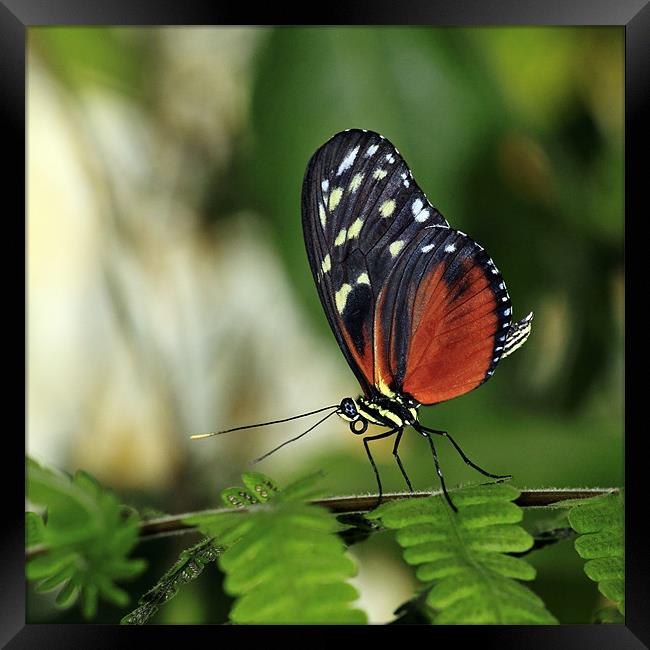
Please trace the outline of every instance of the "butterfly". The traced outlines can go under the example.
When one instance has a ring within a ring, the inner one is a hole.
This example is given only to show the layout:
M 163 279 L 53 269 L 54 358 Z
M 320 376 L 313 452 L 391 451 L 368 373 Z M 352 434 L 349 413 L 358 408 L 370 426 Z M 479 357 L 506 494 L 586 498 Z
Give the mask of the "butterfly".
M 510 478 L 486 472 L 469 460 L 448 432 L 426 428 L 418 419 L 419 407 L 449 400 L 477 388 L 492 376 L 499 362 L 524 344 L 531 331 L 532 312 L 518 322 L 513 321 L 511 300 L 500 272 L 484 248 L 463 232 L 453 229 L 421 190 L 399 151 L 384 136 L 368 130 L 350 129 L 335 135 L 315 152 L 307 166 L 302 189 L 302 224 L 308 259 L 321 302 L 337 342 L 362 389 L 362 396 L 342 399 L 337 411 L 356 435 L 365 434 L 370 423 L 387 429 L 382 433 L 363 437 L 365 449 L 375 474 L 381 500 L 382 484 L 368 443 L 395 435 L 393 454 L 410 491 L 414 491 L 397 451 L 405 429 L 410 426 L 428 440 L 444 495 L 453 509 L 431 434 L 447 437 L 467 464 L 493 479 Z
M 425 427 L 418 419 L 419 407 L 449 400 L 477 388 L 492 376 L 498 363 L 524 344 L 531 331 L 532 313 L 514 323 L 510 298 L 501 274 L 484 248 L 464 233 L 453 228 L 425 196 L 398 150 L 384 136 L 368 130 L 350 129 L 335 135 L 315 152 L 308 163 L 302 187 L 302 225 L 308 259 L 322 305 L 337 342 L 364 394 L 342 399 L 341 403 L 283 419 L 192 436 L 199 438 L 280 423 L 326 411 L 330 412 L 316 424 L 255 460 L 260 461 L 287 444 L 301 438 L 335 413 L 345 420 L 354 434 L 365 435 L 370 423 L 386 430 L 362 439 L 378 485 L 377 505 L 383 496 L 382 482 L 368 443 L 395 435 L 393 454 L 410 491 L 414 490 L 399 455 L 399 446 L 406 427 L 411 427 L 428 441 L 443 493 L 450 506 L 456 510 L 447 490 L 432 435 L 445 436 L 467 464 L 488 477 L 502 480 L 510 476 L 488 473 L 469 459 L 448 432 Z

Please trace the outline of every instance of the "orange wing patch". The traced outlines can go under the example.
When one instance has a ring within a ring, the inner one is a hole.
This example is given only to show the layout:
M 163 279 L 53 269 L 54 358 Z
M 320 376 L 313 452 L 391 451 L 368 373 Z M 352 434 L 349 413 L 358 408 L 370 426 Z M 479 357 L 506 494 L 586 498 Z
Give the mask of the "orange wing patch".
M 482 383 L 493 360 L 495 341 L 500 322 L 496 312 L 497 299 L 484 269 L 468 262 L 458 282 L 448 286 L 443 278 L 445 267 L 434 269 L 418 289 L 414 302 L 412 326 L 412 338 L 408 353 L 403 389 L 422 404 L 432 404 L 444 401 L 468 392 Z

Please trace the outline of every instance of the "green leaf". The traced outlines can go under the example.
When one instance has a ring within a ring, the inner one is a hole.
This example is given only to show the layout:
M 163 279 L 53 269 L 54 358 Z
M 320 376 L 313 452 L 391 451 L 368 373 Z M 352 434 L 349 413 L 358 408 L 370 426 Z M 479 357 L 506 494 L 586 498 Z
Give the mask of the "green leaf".
M 25 513 L 26 535 L 26 542 L 28 546 L 33 546 L 43 542 L 44 538 L 44 529 L 45 525 L 41 516 L 34 512 L 28 512 Z
M 365 623 L 365 613 L 350 604 L 358 598 L 358 591 L 346 581 L 357 572 L 355 565 L 345 553 L 345 546 L 337 534 L 343 527 L 325 508 L 303 502 L 322 493 L 317 484 L 318 475 L 312 475 L 294 483 L 283 490 L 266 489 L 265 503 L 252 506 L 246 512 L 219 513 L 189 518 L 185 522 L 196 525 L 226 549 L 218 559 L 221 570 L 226 574 L 224 589 L 237 599 L 230 613 L 231 622 L 241 624 L 292 624 Z M 257 476 L 252 479 L 249 474 L 244 480 L 249 492 L 259 495 L 256 484 L 273 485 Z M 231 488 L 224 492 L 229 495 L 244 488 Z
M 47 523 L 33 512 L 26 513 L 27 540 L 29 545 L 42 544 L 46 549 L 45 553 L 36 556 L 27 562 L 26 573 L 28 580 L 37 581 L 36 590 L 41 592 L 61 588 L 56 600 L 58 606 L 67 608 L 79 600 L 84 617 L 89 619 L 95 617 L 99 597 L 121 607 L 129 601 L 125 591 L 115 585 L 115 581 L 132 578 L 144 570 L 146 562 L 127 558 L 138 540 L 138 516 L 134 511 L 126 512 L 115 495 L 102 487 L 95 479 L 85 472 L 79 471 L 72 478 L 61 472 L 38 465 L 35 461 L 27 459 L 27 494 L 29 502 L 47 507 Z
M 79 587 L 71 579 L 63 588 L 56 597 L 56 604 L 62 608 L 67 608 L 74 604 L 79 594 Z
M 624 498 L 622 492 L 618 494 L 610 494 L 585 500 L 573 507 L 569 512 L 568 516 L 571 526 L 579 535 L 574 543 L 576 550 L 581 557 L 587 560 L 584 567 L 586 575 L 593 581 L 598 583 L 598 589 L 604 596 L 615 603 L 621 614 L 625 614 L 624 569 Z
M 92 619 L 96 615 L 98 603 L 98 589 L 96 585 L 92 584 L 89 584 L 81 589 L 81 604 L 83 617 L 88 620 Z
M 368 519 L 380 519 L 384 526 L 396 531 L 396 539 L 402 547 L 405 561 L 417 567 L 416 576 L 427 585 L 426 603 L 435 613 L 434 624 L 549 624 L 557 622 L 534 593 L 516 580 L 531 580 L 535 578 L 535 569 L 524 560 L 505 554 L 529 550 L 534 540 L 519 524 L 523 516 L 522 510 L 512 502 L 520 494 L 516 488 L 505 484 L 492 484 L 467 488 L 454 492 L 453 499 L 459 511 L 454 513 L 442 497 L 414 498 L 387 503 L 368 515 Z
M 202 572 L 205 565 L 215 560 L 221 551 L 219 547 L 215 546 L 212 539 L 207 538 L 192 547 L 182 551 L 177 561 L 160 579 L 152 588 L 139 599 L 137 608 L 121 620 L 121 624 L 144 624 L 156 613 L 160 605 L 174 597 L 181 586 L 195 580 Z
M 262 503 L 268 501 L 279 489 L 275 483 L 268 477 L 263 474 L 256 472 L 247 472 L 242 475 L 243 484 L 256 496 L 258 501 Z
M 225 488 L 221 493 L 221 499 L 227 507 L 238 508 L 244 508 L 259 503 L 259 501 L 253 492 L 245 488 L 239 487 Z

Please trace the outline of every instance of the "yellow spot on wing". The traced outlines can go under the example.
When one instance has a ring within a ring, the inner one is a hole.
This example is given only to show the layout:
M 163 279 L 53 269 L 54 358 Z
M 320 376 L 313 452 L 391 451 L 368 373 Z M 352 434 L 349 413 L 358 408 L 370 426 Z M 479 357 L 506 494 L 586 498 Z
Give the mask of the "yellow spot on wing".
M 331 268 L 331 258 L 329 254 L 327 254 L 323 261 L 321 265 L 321 268 L 323 273 L 327 273 Z
M 392 257 L 394 257 L 401 251 L 404 246 L 404 241 L 400 240 L 394 242 L 389 246 L 389 250 Z
M 347 239 L 349 240 L 358 237 L 358 236 L 363 225 L 363 219 L 357 218 L 353 224 L 349 227 L 347 234 Z
M 346 240 L 347 231 L 344 227 L 338 234 L 334 242 L 335 245 L 338 246 L 342 245 Z
M 364 174 L 360 173 L 357 173 L 352 179 L 349 186 L 349 190 L 352 194 L 353 193 L 359 188 L 364 177 Z
M 338 312 L 342 314 L 346 304 L 348 296 L 352 288 L 348 283 L 342 285 L 340 289 L 335 293 L 335 299 L 336 305 Z
M 373 177 L 378 180 L 380 180 L 384 178 L 387 174 L 386 170 L 381 169 L 377 169 L 373 174 Z
M 370 285 L 370 282 L 368 274 L 364 272 L 364 273 L 360 274 L 356 282 L 358 284 L 365 284 Z
M 380 206 L 379 211 L 382 217 L 388 217 L 392 215 L 394 211 L 395 207 L 395 201 L 391 199 L 391 200 L 386 201 Z
M 319 215 L 321 224 L 323 228 L 325 227 L 326 223 L 326 213 L 324 208 L 322 204 L 319 204 Z
M 339 203 L 343 193 L 343 188 L 339 187 L 335 187 L 332 191 L 329 198 L 329 207 L 330 211 L 335 209 Z

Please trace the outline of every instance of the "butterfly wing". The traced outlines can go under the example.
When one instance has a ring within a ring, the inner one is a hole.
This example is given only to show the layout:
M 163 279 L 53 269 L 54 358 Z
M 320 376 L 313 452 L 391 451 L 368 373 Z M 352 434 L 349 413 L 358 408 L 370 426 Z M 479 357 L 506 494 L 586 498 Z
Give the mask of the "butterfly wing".
M 413 179 L 410 170 L 393 145 L 377 133 L 356 130 L 339 133 L 321 147 L 310 160 L 303 185 L 302 202 L 303 231 L 309 260 L 323 307 L 341 349 L 367 395 L 407 393 L 420 403 L 433 404 L 467 392 L 484 382 L 493 372 L 502 354 L 523 343 L 530 331 L 529 322 L 515 331 L 511 326 L 512 306 L 502 277 L 485 251 L 465 234 L 450 228 L 443 216 L 432 206 Z
M 399 252 L 397 242 L 409 240 L 427 224 L 448 225 L 443 217 L 427 200 L 424 194 L 413 180 L 407 165 L 393 145 L 378 133 L 353 129 L 335 135 L 313 155 L 308 165 L 303 184 L 302 199 L 303 232 L 310 265 L 324 310 L 341 349 L 366 394 L 370 396 L 376 383 L 375 368 L 375 309 L 377 296 L 393 267 Z
M 512 307 L 502 276 L 483 248 L 465 234 L 450 228 L 435 227 L 426 229 L 412 241 L 394 269 L 378 301 L 376 313 L 376 331 L 381 332 L 378 372 L 384 382 L 391 380 L 397 392 L 406 393 L 422 404 L 432 404 L 447 400 L 472 390 L 490 377 L 504 351 L 511 324 Z

